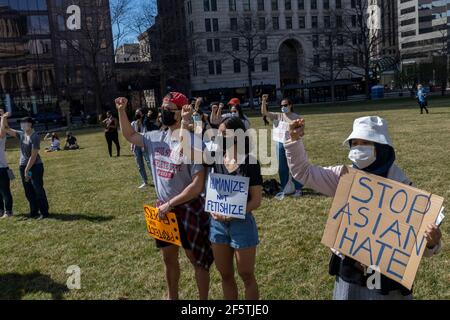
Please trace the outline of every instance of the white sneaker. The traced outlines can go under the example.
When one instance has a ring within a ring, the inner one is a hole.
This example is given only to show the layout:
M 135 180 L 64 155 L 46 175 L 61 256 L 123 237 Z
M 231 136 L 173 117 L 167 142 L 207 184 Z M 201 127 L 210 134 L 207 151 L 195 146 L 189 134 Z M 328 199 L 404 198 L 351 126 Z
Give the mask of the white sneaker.
M 303 195 L 302 190 L 296 190 L 294 194 L 293 193 L 293 197 L 301 197 Z
M 140 189 L 141 189 L 146 187 L 147 185 L 148 184 L 144 183 L 137 188 Z
M 283 192 L 279 192 L 275 197 L 275 199 L 280 201 L 284 199 L 285 195 L 285 193 Z

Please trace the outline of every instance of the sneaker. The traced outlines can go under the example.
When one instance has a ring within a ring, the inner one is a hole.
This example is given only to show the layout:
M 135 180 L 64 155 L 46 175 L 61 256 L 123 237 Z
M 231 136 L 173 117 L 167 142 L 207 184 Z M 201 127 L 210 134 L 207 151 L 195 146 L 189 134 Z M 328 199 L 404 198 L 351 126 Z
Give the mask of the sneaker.
M 46 216 L 45 216 L 41 214 L 37 217 L 37 220 L 41 220 L 46 219 Z
M 140 189 L 141 189 L 146 187 L 147 185 L 147 183 L 144 183 L 137 188 Z
M 12 217 L 13 214 L 10 212 L 5 212 L 2 216 L 0 212 L 0 217 L 3 218 L 8 218 Z
M 285 195 L 285 193 L 283 192 L 279 192 L 275 197 L 275 199 L 280 201 L 284 199 Z
M 302 190 L 296 190 L 294 194 L 293 193 L 293 197 L 301 197 L 303 195 Z

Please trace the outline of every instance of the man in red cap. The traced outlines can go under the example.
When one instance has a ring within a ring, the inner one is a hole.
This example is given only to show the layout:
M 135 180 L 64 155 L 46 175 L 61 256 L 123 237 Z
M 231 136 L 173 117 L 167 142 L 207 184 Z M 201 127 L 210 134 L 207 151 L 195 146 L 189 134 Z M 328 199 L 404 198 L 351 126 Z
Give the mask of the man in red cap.
M 237 98 L 232 98 L 228 103 L 228 105 L 232 106 L 231 107 L 236 105 L 240 105 L 240 100 Z
M 126 114 L 127 98 L 117 98 L 115 102 L 119 115 L 119 119 L 123 134 L 126 140 L 139 147 L 143 147 L 150 160 L 154 183 L 158 199 L 156 204 L 161 219 L 169 212 L 174 212 L 177 217 L 182 245 L 188 258 L 195 268 L 195 273 L 200 299 L 207 299 L 209 288 L 209 268 L 213 261 L 211 246 L 208 238 L 209 232 L 209 216 L 204 210 L 204 200 L 200 195 L 204 189 L 205 171 L 202 163 L 194 163 L 181 160 L 183 154 L 187 154 L 186 149 L 181 149 L 182 140 L 179 134 L 171 134 L 180 128 L 187 129 L 192 118 L 192 109 L 186 96 L 177 92 L 170 92 L 163 100 L 161 111 L 161 122 L 169 129 L 148 132 L 141 134 L 135 131 L 130 124 Z M 165 265 L 169 299 L 178 299 L 178 285 L 180 274 L 178 255 L 179 248 L 166 242 L 156 240 L 156 246 L 161 249 Z M 196 148 L 192 132 L 190 141 L 194 141 L 189 147 L 191 152 L 202 152 L 202 145 Z

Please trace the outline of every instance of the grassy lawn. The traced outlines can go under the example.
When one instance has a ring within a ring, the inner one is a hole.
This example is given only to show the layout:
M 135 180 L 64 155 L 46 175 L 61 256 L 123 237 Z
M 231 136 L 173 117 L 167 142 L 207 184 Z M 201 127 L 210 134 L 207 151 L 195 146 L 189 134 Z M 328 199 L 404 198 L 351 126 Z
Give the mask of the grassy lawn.
M 147 236 L 142 207 L 144 203 L 154 204 L 155 196 L 153 188 L 137 190 L 140 181 L 133 157 L 125 140 L 121 137 L 123 157 L 109 159 L 105 140 L 101 128 L 76 132 L 82 150 L 42 154 L 45 165 L 45 183 L 50 205 L 51 218 L 43 221 L 24 220 L 28 207 L 20 180 L 16 179 L 12 184 L 15 218 L 0 220 L 0 299 L 22 298 L 27 299 L 159 299 L 166 293 L 162 260 L 152 240 Z M 307 119 L 307 133 L 304 141 L 312 163 L 323 165 L 348 164 L 347 151 L 341 144 L 351 130 L 353 119 L 360 116 L 375 114 L 387 118 L 397 153 L 397 163 L 420 188 L 446 197 L 446 207 L 450 209 L 450 99 L 435 99 L 430 101 L 431 115 L 420 115 L 414 100 L 343 104 L 336 106 L 309 106 L 296 109 Z M 257 257 L 257 276 L 262 299 L 331 299 L 333 278 L 328 275 L 329 250 L 319 243 L 332 199 L 309 192 L 301 198 L 287 198 L 281 202 L 266 197 L 260 209 L 255 212 L 260 234 L 260 244 Z M 444 247 L 440 255 L 422 261 L 415 283 L 415 299 L 450 299 L 450 222 L 445 220 L 442 227 Z M 179 296 L 183 299 L 196 299 L 197 295 L 192 269 L 183 253 L 181 257 L 182 274 Z M 65 285 L 68 277 L 66 270 L 71 264 L 81 267 L 81 290 L 68 290 Z M 7 142 L 8 161 L 18 177 L 18 151 L 16 142 L 12 139 Z M 222 298 L 220 279 L 217 271 L 213 266 L 210 295 L 213 300 Z M 260 117 L 252 119 L 253 126 L 264 126 Z

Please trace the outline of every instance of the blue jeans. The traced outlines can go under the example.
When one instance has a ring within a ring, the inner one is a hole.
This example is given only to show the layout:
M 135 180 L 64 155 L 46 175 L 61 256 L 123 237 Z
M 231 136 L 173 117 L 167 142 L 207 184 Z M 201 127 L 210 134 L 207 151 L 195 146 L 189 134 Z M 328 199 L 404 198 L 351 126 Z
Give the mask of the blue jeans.
M 134 154 L 139 172 L 144 183 L 148 184 L 148 178 L 145 167 L 144 161 L 144 159 L 147 164 L 150 171 L 151 173 L 151 167 L 149 158 L 145 151 L 142 150 L 142 148 L 135 146 L 134 149 Z
M 284 144 L 279 142 L 278 141 L 277 152 L 278 159 L 279 165 L 279 173 L 281 188 L 282 192 L 284 190 L 289 180 L 290 172 L 285 151 Z M 294 179 L 292 179 L 296 191 L 302 190 L 303 186 L 303 185 Z
M 210 223 L 210 233 L 209 238 L 211 243 L 218 244 L 224 244 L 236 249 L 242 249 L 256 247 L 259 243 L 259 237 L 256 222 L 253 214 L 247 213 L 245 219 L 234 219 L 228 222 L 222 222 L 211 218 Z
M 32 175 L 30 180 L 26 181 L 24 172 L 26 166 L 21 166 L 19 168 L 22 181 L 26 197 L 29 203 L 30 209 L 30 216 L 34 217 L 40 213 L 43 217 L 48 217 L 49 213 L 49 206 L 46 194 L 44 187 L 43 177 L 44 171 L 44 167 L 42 163 L 38 164 L 34 164 L 29 171 L 33 174 Z

